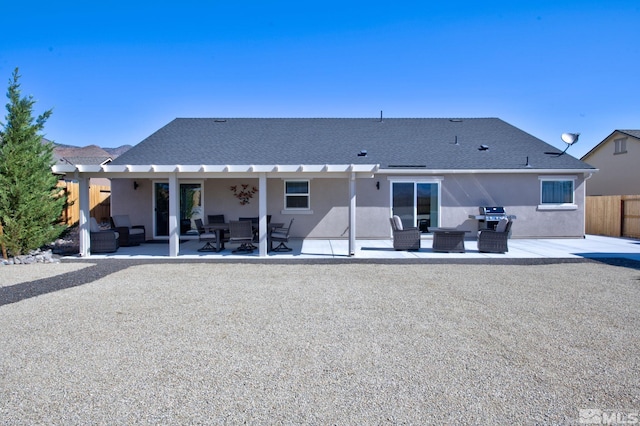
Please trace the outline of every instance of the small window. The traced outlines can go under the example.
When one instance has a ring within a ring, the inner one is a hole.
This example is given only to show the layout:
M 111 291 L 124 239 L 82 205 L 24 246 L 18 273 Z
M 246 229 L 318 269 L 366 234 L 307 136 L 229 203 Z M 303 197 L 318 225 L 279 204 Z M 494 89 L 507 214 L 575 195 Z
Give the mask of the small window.
M 306 181 L 285 181 L 285 209 L 288 210 L 296 209 L 301 210 L 308 210 L 310 207 L 310 202 L 309 181 L 305 180 Z
M 615 145 L 615 149 L 614 154 L 622 154 L 627 152 L 626 147 L 626 138 L 622 138 L 618 139 L 614 140 Z
M 541 180 L 541 204 L 574 204 L 574 180 Z

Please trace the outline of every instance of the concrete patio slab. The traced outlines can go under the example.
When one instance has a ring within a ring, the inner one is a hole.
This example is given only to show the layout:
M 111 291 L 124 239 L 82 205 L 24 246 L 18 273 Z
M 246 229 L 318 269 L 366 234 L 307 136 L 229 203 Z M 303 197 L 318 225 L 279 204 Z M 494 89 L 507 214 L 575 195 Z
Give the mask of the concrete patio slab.
M 273 252 L 265 257 L 260 257 L 257 250 L 249 254 L 240 254 L 232 253 L 232 247 L 228 245 L 226 249 L 218 253 L 204 253 L 196 251 L 204 244 L 194 240 L 188 240 L 180 244 L 179 258 L 208 260 L 223 259 L 327 259 L 335 258 L 374 259 L 437 259 L 441 260 L 454 259 L 533 259 L 556 258 L 566 259 L 593 258 L 621 258 L 640 261 L 640 240 L 589 235 L 581 239 L 509 239 L 509 252 L 503 254 L 489 253 L 479 253 L 476 240 L 465 240 L 466 253 L 440 253 L 432 251 L 432 239 L 423 239 L 420 251 L 395 251 L 391 240 L 357 240 L 355 256 L 349 257 L 348 239 L 292 239 L 287 246 L 292 248 L 292 252 Z M 87 257 L 92 259 L 109 258 L 137 259 L 169 257 L 169 245 L 165 242 L 155 242 L 133 247 L 121 247 L 116 253 L 97 254 Z

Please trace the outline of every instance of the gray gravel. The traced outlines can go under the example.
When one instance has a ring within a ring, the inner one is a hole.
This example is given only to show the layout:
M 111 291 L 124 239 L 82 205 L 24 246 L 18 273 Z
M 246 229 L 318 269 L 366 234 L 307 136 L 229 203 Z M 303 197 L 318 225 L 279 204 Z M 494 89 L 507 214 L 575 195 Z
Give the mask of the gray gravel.
M 113 268 L 75 285 L 0 305 L 0 424 L 457 424 L 553 424 L 578 423 L 578 409 L 608 409 L 640 412 L 640 335 L 640 270 L 591 262 L 533 265 L 390 264 L 335 264 L 145 263 Z M 44 269 L 75 279 L 102 266 L 84 263 L 64 264 L 38 268 L 36 276 Z M 0 267 L 0 282 L 27 283 L 15 276 L 30 267 Z

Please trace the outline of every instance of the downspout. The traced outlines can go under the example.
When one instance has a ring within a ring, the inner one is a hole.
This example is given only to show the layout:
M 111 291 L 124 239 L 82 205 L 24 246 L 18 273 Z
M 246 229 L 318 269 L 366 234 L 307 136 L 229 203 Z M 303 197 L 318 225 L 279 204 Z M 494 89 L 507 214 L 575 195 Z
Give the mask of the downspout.
M 586 203 L 587 199 L 586 190 L 586 183 L 593 175 L 592 171 L 591 173 L 585 174 L 583 189 L 583 198 L 584 202 L 583 213 L 583 239 L 586 238 Z

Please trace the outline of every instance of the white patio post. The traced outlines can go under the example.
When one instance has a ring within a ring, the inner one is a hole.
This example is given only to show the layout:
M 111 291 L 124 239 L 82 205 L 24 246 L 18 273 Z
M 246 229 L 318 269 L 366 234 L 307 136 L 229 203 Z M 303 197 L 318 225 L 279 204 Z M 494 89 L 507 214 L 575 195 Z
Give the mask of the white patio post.
M 356 248 L 356 174 L 352 172 L 349 183 L 350 198 L 349 211 L 349 256 L 354 256 Z
M 90 202 L 89 179 L 85 177 L 81 177 L 78 179 L 79 185 L 79 229 L 79 250 L 80 256 L 85 257 L 90 254 L 90 226 L 89 222 L 90 214 Z
M 259 257 L 267 256 L 268 247 L 267 246 L 268 235 L 267 222 L 267 184 L 266 173 L 260 173 L 259 176 L 259 243 Z
M 177 257 L 179 253 L 179 230 L 180 232 L 179 223 L 179 204 L 180 194 L 178 182 L 178 176 L 176 172 L 169 175 L 169 257 Z

